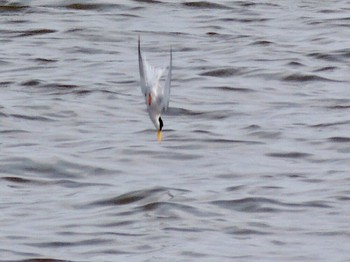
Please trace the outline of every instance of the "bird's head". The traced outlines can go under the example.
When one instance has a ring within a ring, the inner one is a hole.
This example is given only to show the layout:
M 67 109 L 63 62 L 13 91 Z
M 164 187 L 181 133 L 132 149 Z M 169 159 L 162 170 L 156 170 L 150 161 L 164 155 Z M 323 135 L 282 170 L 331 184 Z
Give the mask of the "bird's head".
M 150 111 L 150 117 L 153 123 L 157 130 L 157 135 L 158 141 L 161 141 L 162 140 L 162 136 L 163 122 L 161 117 L 160 114 L 152 114 Z

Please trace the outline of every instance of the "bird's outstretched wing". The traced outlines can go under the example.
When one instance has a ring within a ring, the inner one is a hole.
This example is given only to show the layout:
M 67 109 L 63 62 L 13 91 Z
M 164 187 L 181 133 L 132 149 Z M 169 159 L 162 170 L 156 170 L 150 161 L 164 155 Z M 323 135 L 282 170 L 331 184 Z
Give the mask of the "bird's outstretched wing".
M 159 68 L 154 67 L 148 63 L 146 59 L 143 59 L 141 52 L 140 45 L 140 38 L 139 36 L 138 43 L 138 56 L 139 62 L 140 80 L 141 90 L 144 95 L 145 95 L 149 92 L 151 88 L 156 87 L 163 73 L 163 70 Z
M 170 93 L 171 80 L 172 74 L 172 49 L 170 49 L 170 62 L 168 68 L 168 72 L 166 80 L 164 85 L 163 92 L 163 96 L 162 103 L 161 105 L 164 111 L 166 111 L 168 107 L 169 103 Z
M 145 73 L 144 66 L 145 68 L 141 53 L 140 44 L 140 36 L 138 39 L 138 54 L 139 66 L 140 80 L 141 90 L 144 95 L 147 93 L 148 88 L 146 84 Z

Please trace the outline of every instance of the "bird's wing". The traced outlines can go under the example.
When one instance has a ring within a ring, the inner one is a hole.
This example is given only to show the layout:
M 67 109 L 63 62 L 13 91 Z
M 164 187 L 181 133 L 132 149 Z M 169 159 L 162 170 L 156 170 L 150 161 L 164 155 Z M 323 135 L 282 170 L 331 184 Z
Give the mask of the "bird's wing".
M 148 63 L 146 58 L 142 58 L 141 50 L 140 45 L 140 36 L 139 39 L 138 49 L 139 53 L 139 60 L 140 78 L 140 82 L 142 94 L 146 95 L 151 90 L 149 89 L 154 88 L 158 85 L 159 79 L 160 79 L 162 75 L 164 70 L 153 66 Z
M 140 77 L 140 81 L 141 91 L 145 96 L 149 88 L 146 83 L 147 79 L 146 81 L 145 65 L 141 54 L 140 43 L 140 36 L 138 39 L 138 53 L 139 67 Z
M 163 90 L 163 94 L 162 105 L 161 105 L 165 112 L 167 109 L 169 104 L 170 92 L 171 81 L 172 73 L 172 49 L 170 49 L 170 62 L 168 68 L 168 72 L 166 80 L 164 86 Z

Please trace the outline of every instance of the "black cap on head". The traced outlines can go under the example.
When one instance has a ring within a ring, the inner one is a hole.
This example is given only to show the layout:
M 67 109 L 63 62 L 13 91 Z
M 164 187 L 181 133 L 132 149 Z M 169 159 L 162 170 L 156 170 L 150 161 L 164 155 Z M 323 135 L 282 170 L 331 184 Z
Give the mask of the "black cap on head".
M 159 118 L 159 122 L 160 126 L 159 130 L 162 131 L 163 126 L 163 122 L 160 116 Z

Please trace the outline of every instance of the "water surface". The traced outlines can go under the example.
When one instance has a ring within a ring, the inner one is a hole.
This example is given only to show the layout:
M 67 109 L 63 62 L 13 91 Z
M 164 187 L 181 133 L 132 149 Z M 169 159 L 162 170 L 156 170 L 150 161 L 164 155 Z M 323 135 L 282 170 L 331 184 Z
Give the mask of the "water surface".
M 350 152 L 350 70 L 350 3 L 346 1 L 198 1 L 148 1 L 70 1 L 1 1 L 0 10 L 0 135 L 0 219 L 0 261 L 31 261 L 38 259 L 73 261 L 273 261 L 345 261 L 349 260 L 350 226 L 349 220 Z M 152 64 L 163 66 L 167 65 L 170 46 L 173 50 L 173 77 L 169 112 L 163 117 L 165 128 L 161 145 L 156 140 L 156 133 L 146 111 L 138 82 L 137 37 L 141 37 L 143 52 Z

